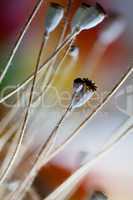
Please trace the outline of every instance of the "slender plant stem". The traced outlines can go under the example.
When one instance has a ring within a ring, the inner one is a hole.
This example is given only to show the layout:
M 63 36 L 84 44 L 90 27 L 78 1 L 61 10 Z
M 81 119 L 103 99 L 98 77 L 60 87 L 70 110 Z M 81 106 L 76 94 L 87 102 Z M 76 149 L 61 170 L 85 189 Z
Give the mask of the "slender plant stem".
M 31 23 L 38 12 L 41 6 L 44 1 L 45 0 L 38 0 L 38 1 L 35 7 L 30 16 L 21 32 L 19 37 L 14 46 L 10 54 L 9 59 L 1 75 L 0 76 L 0 85 L 3 80 L 11 64 L 14 57 L 15 56 L 18 49 L 28 29 L 31 24 Z
M 38 195 L 34 188 L 30 188 L 29 192 L 28 193 L 30 196 L 32 200 L 41 200 L 40 196 Z
M 40 150 L 40 154 L 38 154 L 38 159 L 37 157 L 38 162 L 35 162 L 34 166 L 35 172 L 34 170 L 32 171 L 31 169 L 31 171 L 27 177 L 27 180 L 29 181 L 31 178 L 33 181 L 36 175 L 35 171 L 38 171 L 42 165 L 45 165 L 53 158 L 65 148 L 75 137 L 75 136 L 79 134 L 82 129 L 83 128 L 84 128 L 87 123 L 100 111 L 103 107 L 112 97 L 118 90 L 127 79 L 132 73 L 133 72 L 133 68 L 131 67 L 124 75 L 121 79 L 116 85 L 109 93 L 104 99 L 90 115 L 82 122 L 78 128 L 74 130 L 70 136 L 66 139 L 64 143 L 63 143 L 58 147 L 56 148 L 54 152 L 49 155 L 49 156 L 44 159 L 43 154 L 44 156 L 44 150 L 43 148 L 41 152 Z M 13 200 L 18 200 L 14 198 Z M 29 184 L 28 183 L 26 180 L 27 184 Z
M 66 146 L 67 145 L 75 138 L 86 125 L 86 124 L 91 121 L 90 120 L 94 118 L 97 113 L 104 107 L 104 105 L 108 103 L 109 101 L 113 96 L 119 89 L 132 73 L 133 72 L 133 68 L 131 67 L 124 75 L 121 79 L 116 85 L 109 93 L 99 105 L 95 108 L 91 114 L 87 117 L 86 118 L 71 134 L 64 142 L 64 143 L 59 146 L 53 153 L 53 154 L 50 159 L 51 159 L 56 156 L 59 152 L 63 150 Z
M 111 98 L 118 90 L 121 86 L 127 79 L 132 73 L 133 72 L 133 68 L 130 68 L 127 72 L 116 85 L 111 91 L 105 98 L 102 103 L 98 105 L 96 109 L 94 109 L 94 111 L 82 122 L 78 128 L 74 130 L 70 136 L 65 140 L 63 144 L 62 144 L 58 147 L 56 149 L 49 157 L 46 161 L 45 163 L 44 161 L 45 164 L 51 160 L 53 158 L 61 151 L 75 138 L 75 136 L 79 134 L 82 129 L 83 128 L 84 128 L 87 123 L 97 114 L 97 112 L 101 110 L 106 103 L 108 103 L 108 102 Z
M 70 44 L 64 56 L 61 60 L 59 64 L 57 66 L 56 62 L 58 55 L 54 58 L 50 66 L 51 69 L 54 69 L 49 71 L 48 69 L 48 79 L 49 79 L 45 86 L 44 87 L 39 95 L 35 100 L 35 104 L 36 102 L 37 101 L 38 101 L 42 95 L 44 95 L 45 92 L 46 94 L 49 84 L 51 83 L 52 86 L 52 83 L 51 82 L 53 82 L 56 75 L 60 69 L 66 58 L 66 56 L 67 56 L 70 49 L 74 41 L 74 37 L 70 42 Z M 57 48 L 60 46 L 63 41 L 63 40 L 65 36 L 66 31 L 68 26 L 69 20 L 69 16 L 72 5 L 73 0 L 72 2 L 72 0 L 68 0 L 67 3 L 66 14 L 64 16 L 64 20 L 63 18 L 64 24 L 61 34 Z
M 65 118 L 71 110 L 71 104 L 70 104 L 61 118 L 53 130 L 45 143 L 44 143 L 39 152 L 34 162 L 35 163 L 28 175 L 22 183 L 19 188 L 17 188 L 16 192 L 12 194 L 11 194 L 10 198 L 13 200 L 17 200 L 19 197 L 19 200 L 24 199 L 22 198 L 26 195 L 25 194 L 31 186 L 37 174 L 40 169 L 42 161 L 43 159 L 48 157 L 52 150 L 54 146 L 57 136 L 57 132 L 60 126 L 64 120 Z M 41 157 L 39 156 L 38 155 L 41 155 Z M 43 149 L 43 154 L 42 152 Z
M 33 82 L 31 88 L 29 100 L 27 108 L 25 115 L 20 132 L 17 145 L 16 145 L 13 155 L 12 155 L 10 160 L 5 170 L 2 171 L 4 172 L 0 174 L 0 184 L 2 184 L 10 171 L 13 165 L 16 160 L 21 147 L 22 143 L 25 133 L 26 127 L 28 122 L 30 111 L 31 104 L 32 102 L 33 94 L 36 82 L 37 74 L 37 72 L 39 68 L 40 59 L 42 54 L 43 49 L 45 46 L 47 42 L 47 37 L 46 39 L 43 35 L 43 38 L 39 52 L 36 64 L 35 69 L 33 80 Z
M 71 41 L 69 46 L 66 52 L 58 66 L 55 67 L 57 68 L 55 68 L 53 73 L 51 74 L 53 74 L 49 79 L 44 88 L 42 88 L 42 90 L 39 95 L 35 98 L 34 103 L 38 103 L 36 102 L 39 101 L 43 94 L 43 97 L 47 92 L 47 91 L 54 81 L 56 77 L 56 76 L 58 73 L 66 58 L 68 54 L 68 52 L 69 52 L 74 40 L 73 38 L 72 41 Z
M 124 132 L 113 140 L 109 145 L 105 145 L 103 149 L 96 154 L 93 159 L 89 161 L 77 170 L 62 184 L 52 193 L 47 197 L 43 200 L 45 200 L 60 199 L 58 200 L 64 199 L 74 190 L 76 186 L 78 186 L 83 179 L 89 172 L 92 167 L 100 160 L 105 156 L 118 145 L 119 142 L 133 132 L 133 126 L 131 126 Z
M 41 71 L 42 71 L 45 66 L 46 68 L 48 64 L 51 63 L 51 62 L 61 51 L 75 36 L 79 33 L 73 32 L 62 42 L 62 43 L 52 54 L 47 60 L 46 58 L 46 61 L 40 66 L 38 71 L 37 74 L 41 73 Z M 3 102 L 11 97 L 18 92 L 23 88 L 29 84 L 33 79 L 34 77 L 34 73 L 31 75 L 21 84 L 14 90 L 2 98 L 0 99 L 0 103 L 4 103 Z

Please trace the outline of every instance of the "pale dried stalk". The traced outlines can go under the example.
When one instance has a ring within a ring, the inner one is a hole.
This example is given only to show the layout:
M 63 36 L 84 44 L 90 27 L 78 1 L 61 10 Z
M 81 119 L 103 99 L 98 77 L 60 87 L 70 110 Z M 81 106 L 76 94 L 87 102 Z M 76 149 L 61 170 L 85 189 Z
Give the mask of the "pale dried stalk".
M 9 199 L 16 200 L 19 198 L 19 200 L 24 199 L 22 198 L 26 195 L 25 194 L 28 190 L 32 184 L 36 175 L 38 172 L 41 166 L 42 160 L 47 159 L 53 148 L 57 137 L 57 131 L 59 127 L 65 118 L 68 113 L 70 106 L 69 106 L 64 114 L 61 118 L 57 125 L 52 132 L 45 143 L 42 147 L 38 154 L 39 154 L 40 154 L 42 149 L 43 149 L 43 154 L 39 155 L 41 156 L 39 158 L 37 154 L 37 156 L 35 160 L 36 166 L 32 168 L 28 175 L 22 183 L 17 189 L 14 193 L 9 196 Z M 30 178 L 29 176 L 30 173 Z
M 68 18 L 69 10 L 71 5 L 71 1 L 69 0 L 68 5 L 69 8 L 67 8 L 67 17 L 64 19 L 65 23 L 63 31 L 61 35 L 61 37 L 58 47 L 60 47 L 60 43 L 61 43 L 64 37 L 68 24 Z M 68 50 L 65 55 L 63 59 L 63 62 L 61 62 L 57 68 L 57 70 L 60 66 L 61 68 L 62 63 L 63 63 L 66 56 L 68 54 Z M 56 56 L 55 59 L 54 58 L 53 62 L 54 60 L 53 65 L 56 60 Z M 69 49 L 70 49 L 72 43 L 71 41 L 70 45 Z M 47 87 L 51 81 L 52 80 L 49 80 L 48 84 Z M 54 75 L 53 73 L 53 77 L 54 79 Z M 73 42 L 73 39 L 72 40 Z M 57 47 L 57 49 L 58 49 L 58 48 Z
M 77 61 L 77 59 L 75 59 L 69 58 L 71 59 L 69 63 L 67 68 L 64 69 L 63 74 L 62 73 L 60 78 L 59 78 L 57 83 L 56 84 L 58 89 L 58 86 L 61 90 L 62 89 L 64 85 L 62 85 L 62 82 L 66 83 L 69 76 L 70 73 L 71 75 L 71 73 L 75 68 Z
M 41 200 L 41 199 L 33 187 L 31 188 L 30 189 L 28 193 L 29 196 L 30 194 L 31 200 Z
M 1 152 L 3 148 L 10 139 L 12 138 L 16 131 L 19 126 L 19 125 L 17 122 L 16 124 L 12 124 L 14 125 L 6 132 L 7 133 L 3 135 L 0 140 L 0 150 Z
M 45 148 L 43 149 L 42 150 L 38 156 L 38 161 L 36 162 L 35 163 L 33 168 L 26 178 L 25 182 L 23 182 L 23 186 L 21 190 L 22 192 L 26 187 L 26 186 L 30 181 L 31 183 L 30 178 L 33 181 L 36 175 L 36 173 L 40 168 L 42 166 L 49 162 L 52 158 L 53 158 L 66 147 L 66 145 L 70 143 L 75 137 L 75 136 L 79 134 L 82 129 L 83 128 L 84 128 L 87 123 L 96 115 L 98 111 L 100 111 L 103 107 L 111 98 L 118 90 L 127 79 L 132 73 L 133 72 L 133 68 L 130 68 L 126 73 L 111 91 L 105 98 L 102 103 L 98 105 L 96 109 L 94 109 L 94 110 L 80 125 L 65 141 L 65 142 L 55 149 L 55 151 L 48 156 L 49 157 L 44 159 L 43 156 L 45 153 Z M 35 172 L 34 170 L 35 168 Z M 14 198 L 13 200 L 15 200 Z
M 51 62 L 62 50 L 77 34 L 77 32 L 72 32 L 62 43 L 52 54 L 49 58 L 47 58 L 45 62 L 41 65 L 40 64 L 39 69 L 37 73 L 38 74 L 40 74 L 42 72 L 43 68 L 48 66 L 49 62 L 50 64 Z M 1 99 L 0 98 L 0 103 L 4 103 L 3 102 L 11 97 L 18 92 L 23 88 L 29 84 L 33 79 L 34 75 L 34 73 L 30 76 L 21 84 L 14 90 Z
M 24 91 L 20 98 L 21 99 L 16 100 L 18 101 L 13 105 L 13 109 L 12 107 L 11 109 L 0 122 L 0 137 L 2 136 L 5 129 L 12 121 L 13 118 L 20 112 L 21 112 L 21 107 L 20 109 L 21 105 L 21 102 L 22 104 L 25 99 L 25 96 L 26 92 Z M 27 91 L 29 90 L 29 86 L 26 90 Z
M 38 56 L 36 64 L 35 69 L 33 80 L 33 82 L 31 88 L 29 100 L 27 108 L 24 119 L 22 123 L 22 128 L 21 126 L 20 133 L 18 135 L 17 145 L 15 145 L 15 150 L 14 148 L 13 154 L 11 154 L 9 161 L 8 160 L 7 165 L 3 171 L 0 175 L 0 184 L 2 184 L 6 178 L 12 167 L 17 158 L 19 152 L 21 147 L 22 143 L 25 133 L 26 127 L 27 125 L 30 112 L 30 107 L 32 102 L 34 89 L 35 87 L 36 82 L 37 72 L 39 68 L 40 59 L 42 54 L 42 51 L 45 46 L 47 42 L 47 37 L 46 39 L 43 35 L 43 40 L 42 40 Z
M 76 188 L 74 187 L 78 187 L 81 182 L 89 172 L 94 165 L 108 154 L 112 150 L 117 146 L 119 142 L 125 138 L 130 134 L 133 133 L 133 125 L 132 125 L 125 131 L 120 134 L 119 134 L 115 137 L 116 138 L 110 141 L 104 148 L 95 155 L 93 159 L 89 161 L 81 167 L 75 172 L 62 184 L 53 192 L 47 197 L 46 196 L 45 200 L 56 200 L 54 199 L 62 200 L 66 198 Z
M 18 49 L 24 37 L 27 32 L 29 27 L 31 24 L 31 23 L 38 12 L 41 6 L 44 1 L 45 0 L 39 0 L 36 5 L 30 16 L 25 25 L 21 33 L 20 34 L 20 35 L 15 45 L 12 50 L 8 61 L 4 69 L 4 70 L 0 76 L 0 83 L 1 83 L 5 76 L 9 68 L 14 57 L 15 56 Z
M 56 63 L 58 56 L 59 55 L 55 56 L 55 57 L 52 61 L 50 65 L 46 76 L 44 81 L 45 81 L 41 89 L 42 90 L 38 97 L 35 99 L 35 103 L 40 100 L 41 96 L 45 94 L 46 94 L 49 85 L 53 85 L 52 84 L 56 75 L 60 69 L 65 60 L 68 53 L 74 41 L 74 37 L 70 42 L 69 46 L 65 54 L 59 63 L 60 64 L 56 64 Z M 67 14 L 65 14 L 63 19 L 64 23 L 63 29 L 62 29 L 60 38 L 58 43 L 57 50 L 58 48 L 62 43 L 64 39 L 65 35 L 66 32 L 68 27 L 69 21 L 69 16 L 73 0 L 72 2 L 72 0 L 68 0 L 67 2 L 66 13 Z
M 65 60 L 67 56 L 74 41 L 74 39 L 72 39 L 70 43 L 66 52 L 65 53 L 65 54 L 60 62 L 55 68 L 54 70 L 50 65 L 50 68 L 48 72 L 46 73 L 48 73 L 45 79 L 45 81 L 44 85 L 41 89 L 41 91 L 37 98 L 34 100 L 34 103 L 37 103 L 40 99 L 42 96 L 43 94 L 44 96 L 47 92 L 50 86 L 52 86 L 53 83 L 56 77 L 56 76 L 58 73 Z

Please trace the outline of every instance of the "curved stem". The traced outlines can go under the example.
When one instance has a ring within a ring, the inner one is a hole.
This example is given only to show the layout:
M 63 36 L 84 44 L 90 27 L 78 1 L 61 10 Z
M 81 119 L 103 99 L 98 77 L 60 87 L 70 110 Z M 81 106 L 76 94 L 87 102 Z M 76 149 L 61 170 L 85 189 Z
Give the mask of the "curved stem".
M 12 50 L 10 54 L 9 59 L 1 75 L 0 76 L 0 85 L 3 80 L 9 68 L 14 57 L 15 56 L 18 49 L 28 29 L 31 24 L 31 23 L 38 12 L 41 6 L 44 1 L 45 0 L 39 0 L 36 5 L 25 25 L 21 32 L 19 37 Z
M 59 62 L 59 66 L 58 64 L 54 70 L 55 71 L 51 74 L 53 74 L 49 79 L 45 86 L 40 93 L 36 98 L 34 101 L 34 103 L 38 103 L 36 102 L 39 101 L 43 94 L 44 95 L 45 95 L 49 87 L 50 86 L 51 86 L 55 79 L 56 75 L 60 69 L 63 64 L 65 60 L 72 45 L 74 40 L 74 37 L 70 42 L 70 44 L 67 50 L 60 63 Z
M 113 150 L 120 141 L 125 138 L 130 134 L 133 132 L 133 126 L 132 126 L 129 128 L 119 136 L 112 141 L 109 145 L 105 145 L 105 147 L 100 151 L 89 161 L 77 170 L 62 184 L 52 193 L 47 197 L 43 200 L 60 199 L 58 200 L 64 199 L 74 190 L 76 186 L 78 186 L 83 179 L 89 172 L 92 166 L 93 166 L 101 159 L 105 156 L 112 150 Z
M 37 74 L 38 68 L 39 70 L 39 65 L 41 56 L 43 49 L 47 42 L 47 38 L 44 38 L 44 35 L 43 38 L 39 52 L 39 53 L 36 64 L 35 69 L 33 80 L 33 82 L 31 88 L 29 100 L 26 112 L 24 118 L 21 129 L 20 130 L 18 141 L 13 154 L 10 159 L 6 167 L 0 175 L 0 184 L 2 184 L 10 171 L 11 170 L 14 163 L 17 158 L 19 152 L 21 147 L 22 143 L 25 133 L 26 127 L 28 122 L 30 111 L 31 104 L 32 102 L 33 94 L 36 82 Z
M 78 128 L 74 130 L 70 136 L 60 145 L 56 148 L 54 152 L 53 152 L 44 159 L 43 154 L 44 156 L 45 151 L 46 150 L 41 148 L 40 154 L 38 154 L 38 159 L 37 157 L 38 162 L 35 162 L 34 167 L 32 167 L 36 170 L 31 170 L 31 171 L 28 175 L 26 179 L 29 181 L 24 180 L 27 182 L 27 186 L 28 184 L 28 183 L 33 181 L 36 175 L 36 173 L 35 172 L 39 170 L 42 165 L 45 165 L 59 153 L 75 138 L 85 126 L 97 113 L 98 112 L 102 109 L 104 105 L 108 103 L 108 102 L 111 98 L 118 90 L 127 79 L 132 73 L 133 72 L 133 68 L 131 67 L 124 75 L 121 79 L 116 85 L 109 93 L 104 99 L 102 103 L 98 105 L 96 109 L 82 122 Z M 21 190 L 22 192 L 25 187 L 24 185 L 24 188 Z M 14 198 L 13 200 L 18 200 Z M 31 179 L 32 181 L 29 180 Z
M 41 71 L 42 71 L 45 66 L 46 68 L 48 64 L 55 58 L 68 43 L 75 37 L 77 33 L 73 32 L 64 40 L 64 41 L 52 54 L 40 67 L 39 65 L 39 68 L 37 72 L 37 74 L 41 73 Z M 34 77 L 34 72 L 32 75 L 28 77 L 25 81 L 14 90 L 1 99 L 0 98 L 0 103 L 4 103 L 3 102 L 11 97 L 18 92 L 23 88 L 29 84 L 33 79 Z

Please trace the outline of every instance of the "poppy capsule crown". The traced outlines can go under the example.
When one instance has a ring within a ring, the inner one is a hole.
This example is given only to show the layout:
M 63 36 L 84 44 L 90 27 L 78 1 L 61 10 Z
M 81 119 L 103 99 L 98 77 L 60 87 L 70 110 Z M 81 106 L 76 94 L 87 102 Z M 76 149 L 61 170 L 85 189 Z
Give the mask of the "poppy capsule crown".
M 107 20 L 105 25 L 100 34 L 99 39 L 100 42 L 106 45 L 108 45 L 112 43 L 120 37 L 120 36 L 124 31 L 126 26 L 126 22 L 123 16 L 116 14 L 113 13 Z
M 47 34 L 48 32 L 48 34 L 55 30 L 56 27 L 58 26 L 64 15 L 64 8 L 58 4 L 54 3 L 50 3 L 50 4 L 46 13 L 45 24 L 45 29 Z
M 87 30 L 94 27 L 103 21 L 106 15 L 105 11 L 103 9 L 98 3 L 94 6 L 91 6 L 87 4 L 83 3 L 79 8 L 74 16 L 72 20 L 71 28 L 73 32 L 75 31 L 79 32 L 83 30 Z
M 79 48 L 77 46 L 73 45 L 72 45 L 70 50 L 69 55 L 74 58 L 77 58 L 79 54 Z
M 85 78 L 84 79 L 78 78 L 74 80 L 74 87 L 75 91 L 74 95 L 75 93 L 71 106 L 72 104 L 72 109 L 80 108 L 81 107 L 86 103 L 87 103 L 88 100 L 90 100 L 97 88 L 95 84 L 95 83 L 92 82 L 92 81 Z
M 85 85 L 87 89 L 93 92 L 95 92 L 97 89 L 97 87 L 93 81 L 88 79 L 89 78 L 84 78 L 83 80 Z

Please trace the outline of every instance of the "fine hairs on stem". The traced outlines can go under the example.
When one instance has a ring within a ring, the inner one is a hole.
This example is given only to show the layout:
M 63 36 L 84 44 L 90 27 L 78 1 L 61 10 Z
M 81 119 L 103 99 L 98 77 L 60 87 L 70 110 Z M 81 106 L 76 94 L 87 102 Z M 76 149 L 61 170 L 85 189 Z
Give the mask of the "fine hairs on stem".
M 26 179 L 22 184 L 22 188 L 25 188 L 26 184 L 28 184 L 31 179 L 33 181 L 36 175 L 35 173 L 37 170 L 37 173 L 39 168 L 47 163 L 53 158 L 60 152 L 74 139 L 76 135 L 80 133 L 81 129 L 95 116 L 97 112 L 101 110 L 106 103 L 108 103 L 108 102 L 111 98 L 118 90 L 127 79 L 132 73 L 133 72 L 133 68 L 131 67 L 124 75 L 118 83 L 105 98 L 101 104 L 99 104 L 97 108 L 83 121 L 80 125 L 65 141 L 65 142 L 55 149 L 48 157 L 48 158 L 43 159 L 44 150 L 43 148 L 39 155 L 38 153 L 38 161 L 36 162 L 35 163 L 33 168 L 29 174 L 28 175 Z
M 7 73 L 10 66 L 12 62 L 12 61 L 14 58 L 21 43 L 24 37 L 27 32 L 27 31 L 33 20 L 36 15 L 40 9 L 41 5 L 43 4 L 44 0 L 38 0 L 38 1 L 31 14 L 24 27 L 22 30 L 22 32 L 21 32 L 19 37 L 10 54 L 9 59 L 1 75 L 0 76 L 0 85 L 3 80 L 6 74 Z

